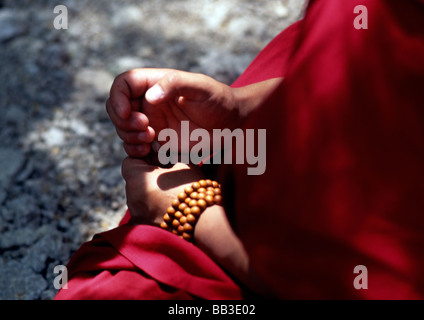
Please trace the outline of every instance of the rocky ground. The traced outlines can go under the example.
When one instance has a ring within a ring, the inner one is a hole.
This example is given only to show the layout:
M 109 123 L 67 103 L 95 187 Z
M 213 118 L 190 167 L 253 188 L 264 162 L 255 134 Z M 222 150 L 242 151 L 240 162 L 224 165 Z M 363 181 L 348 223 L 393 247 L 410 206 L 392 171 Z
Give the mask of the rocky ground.
M 166 67 L 204 73 L 230 84 L 244 69 L 264 45 L 280 31 L 300 17 L 304 0 L 259 1 L 255 0 L 62 0 L 68 11 L 68 29 L 55 30 L 53 22 L 56 15 L 52 11 L 59 2 L 51 0 L 0 0 L 0 261 L 0 299 L 52 299 L 57 291 L 53 285 L 55 266 L 65 264 L 82 243 L 90 239 L 96 233 L 115 227 L 126 210 L 124 188 L 119 166 L 125 154 L 105 111 L 104 104 L 114 77 L 123 71 L 136 67 Z

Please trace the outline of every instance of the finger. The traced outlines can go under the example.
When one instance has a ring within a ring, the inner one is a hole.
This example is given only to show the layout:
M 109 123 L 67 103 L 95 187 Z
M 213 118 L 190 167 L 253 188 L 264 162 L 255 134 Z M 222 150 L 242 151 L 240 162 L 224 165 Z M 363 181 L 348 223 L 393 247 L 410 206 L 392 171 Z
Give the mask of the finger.
M 124 142 L 128 144 L 136 144 L 151 143 L 154 141 L 155 135 L 155 131 L 150 127 L 149 127 L 144 131 L 125 131 L 118 128 L 117 127 L 116 131 L 118 135 L 121 139 Z
M 121 130 L 126 131 L 146 131 L 149 125 L 149 121 L 146 115 L 142 113 L 136 111 L 130 112 L 130 114 L 125 120 L 119 117 L 112 106 L 110 99 L 108 99 L 106 103 L 106 109 L 109 116 L 111 120 L 115 127 Z
M 138 158 L 142 158 L 146 156 L 150 153 L 150 144 L 128 144 L 124 142 L 123 146 L 125 151 L 129 156 Z
M 140 158 L 128 157 L 123 160 L 121 170 L 122 175 L 124 179 L 128 182 L 132 179 L 138 179 L 138 178 L 137 174 L 139 170 L 137 169 L 143 166 L 147 165 L 149 164 Z
M 105 105 L 106 107 L 106 111 L 113 124 L 116 126 L 116 124 L 120 119 L 117 113 L 116 114 L 116 109 L 112 107 L 111 101 L 109 97 L 106 101 Z
M 133 101 L 139 99 L 145 94 L 146 90 L 152 86 L 165 74 L 171 70 L 167 69 L 134 69 L 121 74 L 115 78 L 110 90 L 110 101 L 111 107 L 115 112 L 119 118 L 124 119 L 129 118 L 131 111 L 134 111 L 138 104 Z
M 167 73 L 154 85 L 146 91 L 145 97 L 148 102 L 152 104 L 155 104 L 175 99 L 183 95 L 186 99 L 195 100 L 201 100 L 207 98 L 211 93 L 211 87 L 219 82 L 205 75 L 173 70 Z

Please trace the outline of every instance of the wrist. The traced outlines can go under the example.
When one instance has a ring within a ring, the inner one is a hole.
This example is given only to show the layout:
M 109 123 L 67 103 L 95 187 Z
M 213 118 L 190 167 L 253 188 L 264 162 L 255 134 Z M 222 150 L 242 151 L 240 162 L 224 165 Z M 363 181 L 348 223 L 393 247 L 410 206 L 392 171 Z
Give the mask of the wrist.
M 234 88 L 233 87 L 231 92 L 235 107 L 238 111 L 241 125 L 247 119 L 250 114 L 266 101 L 269 96 L 278 86 L 282 82 L 283 78 L 274 78 L 242 87 Z

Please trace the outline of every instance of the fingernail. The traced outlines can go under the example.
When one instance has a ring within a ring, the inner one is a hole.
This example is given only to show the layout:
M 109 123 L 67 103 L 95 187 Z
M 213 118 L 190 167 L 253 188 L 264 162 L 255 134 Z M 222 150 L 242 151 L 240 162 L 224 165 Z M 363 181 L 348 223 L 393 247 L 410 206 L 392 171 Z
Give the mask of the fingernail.
M 148 90 L 147 91 L 145 95 L 146 100 L 150 101 L 148 102 L 153 102 L 163 97 L 164 96 L 164 92 L 160 85 L 158 84 L 156 84 Z

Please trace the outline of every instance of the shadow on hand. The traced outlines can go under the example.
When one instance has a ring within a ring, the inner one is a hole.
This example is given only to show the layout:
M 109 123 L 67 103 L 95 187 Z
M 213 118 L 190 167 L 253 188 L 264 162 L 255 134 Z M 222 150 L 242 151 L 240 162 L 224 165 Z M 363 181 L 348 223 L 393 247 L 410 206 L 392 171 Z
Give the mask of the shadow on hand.
M 157 183 L 160 189 L 164 190 L 168 190 L 182 185 L 194 182 L 201 179 L 201 173 L 196 171 L 191 168 L 187 168 L 178 170 L 175 171 L 171 171 L 160 174 L 157 180 Z

